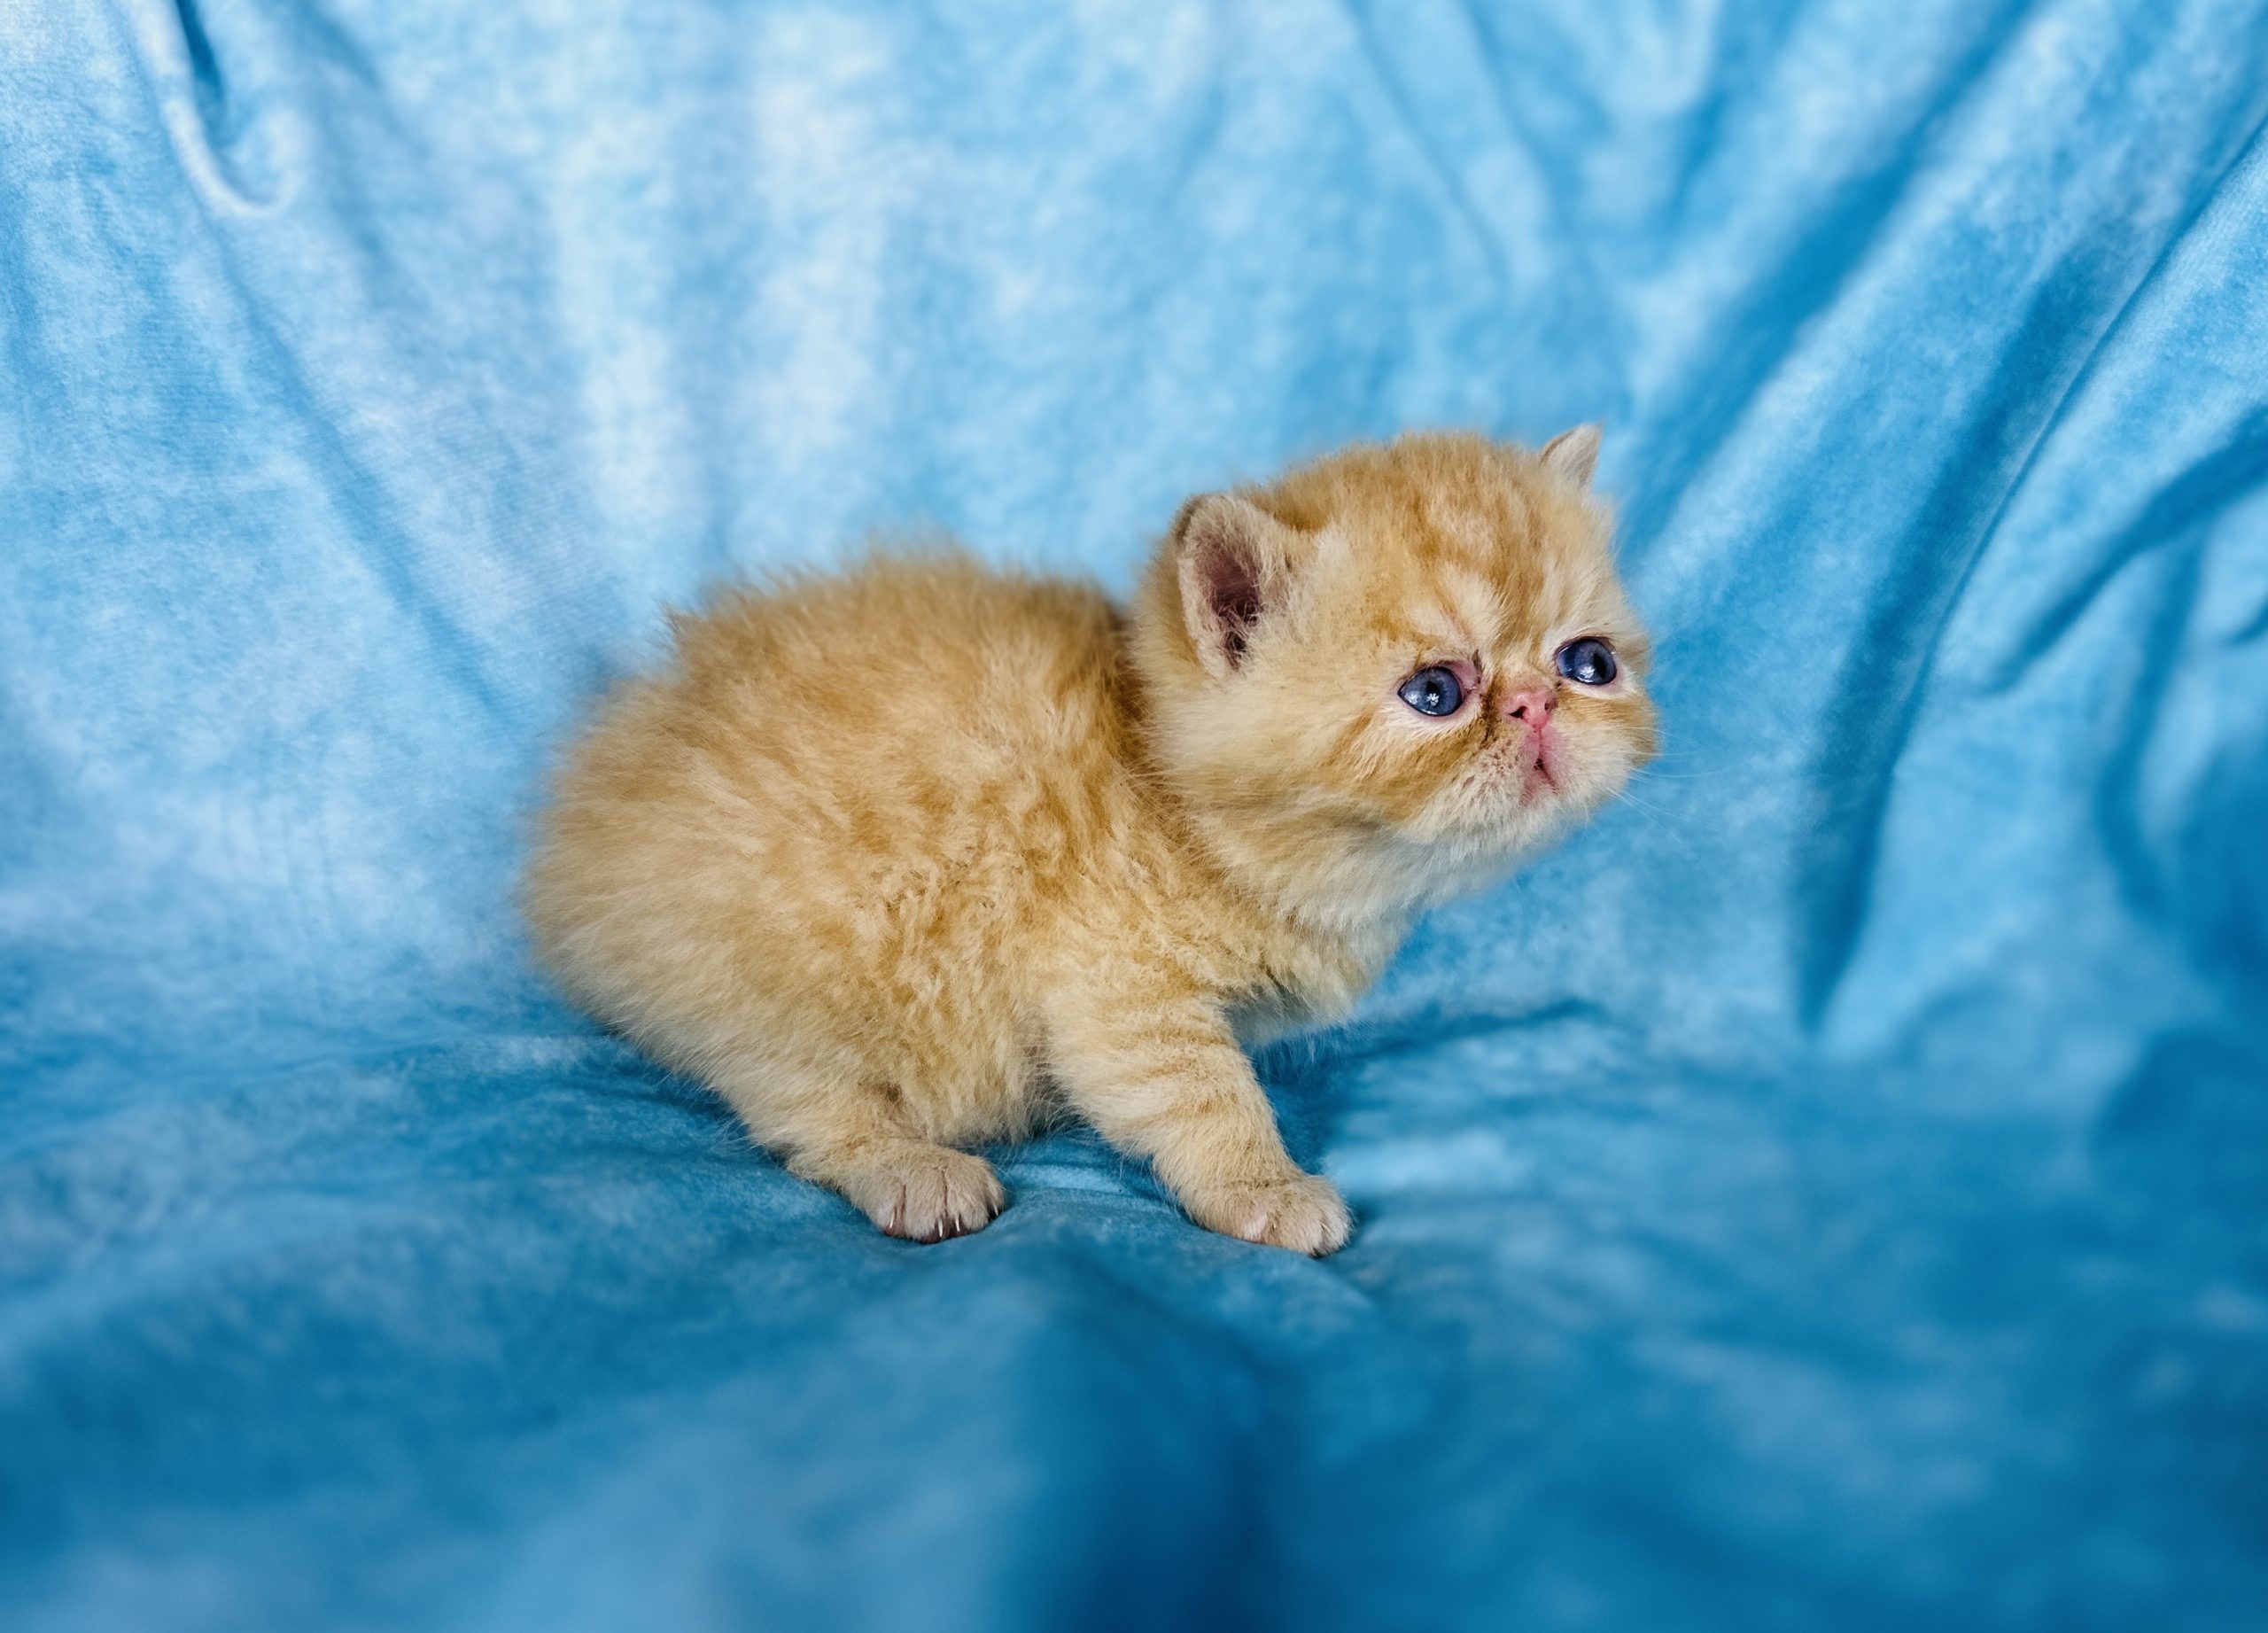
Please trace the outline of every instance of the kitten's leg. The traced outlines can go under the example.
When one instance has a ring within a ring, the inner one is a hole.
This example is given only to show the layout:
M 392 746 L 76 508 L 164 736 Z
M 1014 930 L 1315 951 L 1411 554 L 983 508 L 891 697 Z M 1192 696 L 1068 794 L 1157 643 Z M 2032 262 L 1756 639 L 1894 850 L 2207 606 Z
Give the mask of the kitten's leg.
M 980 1231 L 1006 1207 L 1006 1194 L 990 1164 L 981 1157 L 940 1145 L 922 1136 L 892 1092 L 845 1075 L 790 1071 L 769 1064 L 714 1072 L 713 1084 L 740 1114 L 758 1142 L 781 1157 L 791 1173 L 838 1191 L 886 1233 L 923 1243 Z
M 1285 1149 L 1269 1101 L 1218 1007 L 1162 980 L 1126 979 L 1120 971 L 1109 992 L 1086 992 L 1061 1006 L 1054 1018 L 1052 1066 L 1069 1103 L 1117 1147 L 1151 1159 L 1155 1170 L 1195 1222 L 1218 1232 L 1318 1256 L 1343 1245 L 1350 1227 L 1348 1208 L 1329 1181 L 1299 1170 Z

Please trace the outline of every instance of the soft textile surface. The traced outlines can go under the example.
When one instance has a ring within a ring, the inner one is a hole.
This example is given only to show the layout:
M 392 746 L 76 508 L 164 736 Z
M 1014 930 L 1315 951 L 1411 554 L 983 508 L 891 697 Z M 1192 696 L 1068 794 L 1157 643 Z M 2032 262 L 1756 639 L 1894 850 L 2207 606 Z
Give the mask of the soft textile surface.
M 0 1620 L 12 1629 L 608 1628 L 2246 1629 L 2268 1615 L 2268 10 L 2248 0 L 1062 5 L 0 0 Z M 737 566 L 827 556 L 873 527 L 951 527 L 993 555 L 1126 582 L 1178 499 L 1354 436 L 1453 423 L 1530 439 L 1599 416 L 1635 596 L 1657 629 L 1669 752 L 1622 806 L 1504 890 L 1437 915 L 1352 1025 L 1262 1060 L 1298 1154 L 1338 1177 L 1362 1214 L 1349 1249 L 1319 1264 L 1201 1234 L 1094 1140 L 1067 1135 L 1005 1156 L 1014 1206 L 979 1238 L 899 1245 L 747 1147 L 721 1108 L 564 1010 L 530 968 L 509 897 L 538 768 L 608 675 L 652 652 L 662 604 Z

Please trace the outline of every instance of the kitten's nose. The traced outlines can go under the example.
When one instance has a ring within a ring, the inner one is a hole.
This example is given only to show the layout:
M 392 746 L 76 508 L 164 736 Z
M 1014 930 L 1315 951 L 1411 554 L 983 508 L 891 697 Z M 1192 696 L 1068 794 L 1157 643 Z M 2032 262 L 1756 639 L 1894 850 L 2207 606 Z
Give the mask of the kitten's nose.
M 1503 699 L 1503 711 L 1506 718 L 1523 719 L 1533 728 L 1540 732 L 1548 723 L 1556 702 L 1556 690 L 1550 686 L 1537 685 L 1520 688 L 1511 693 Z

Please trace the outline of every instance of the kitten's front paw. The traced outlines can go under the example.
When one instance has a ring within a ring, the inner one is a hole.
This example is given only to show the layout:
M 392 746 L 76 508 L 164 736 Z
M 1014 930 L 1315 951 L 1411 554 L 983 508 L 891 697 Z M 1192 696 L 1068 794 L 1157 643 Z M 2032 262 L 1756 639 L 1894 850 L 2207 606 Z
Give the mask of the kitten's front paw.
M 1184 1207 L 1195 1221 L 1209 1229 L 1259 1244 L 1276 1246 L 1316 1257 L 1330 1254 L 1344 1245 L 1350 1229 L 1350 1212 L 1334 1186 L 1320 1177 L 1296 1171 L 1281 1180 L 1255 1184 L 1226 1184 L 1190 1188 L 1183 1196 Z
M 981 1230 L 1006 1207 L 1006 1194 L 990 1164 L 982 1158 L 943 1147 L 910 1145 L 893 1151 L 843 1186 L 845 1194 L 886 1233 L 919 1242 L 932 1243 Z

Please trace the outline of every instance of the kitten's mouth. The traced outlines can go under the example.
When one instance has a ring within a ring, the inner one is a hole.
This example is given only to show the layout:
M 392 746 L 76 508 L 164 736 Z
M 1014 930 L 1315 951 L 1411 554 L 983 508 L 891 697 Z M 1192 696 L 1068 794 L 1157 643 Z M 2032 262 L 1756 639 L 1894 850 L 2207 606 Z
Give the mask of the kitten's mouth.
M 1522 769 L 1522 799 L 1525 804 L 1541 797 L 1547 791 L 1553 795 L 1559 794 L 1565 768 L 1563 746 L 1557 734 L 1548 730 L 1530 736 L 1526 746 L 1525 764 Z
M 1541 743 L 1531 735 L 1524 743 L 1501 743 L 1469 771 L 1464 782 L 1475 817 L 1491 828 L 1508 820 L 1541 818 L 1546 806 L 1557 808 L 1566 802 L 1569 768 L 1562 743 L 1548 738 Z

